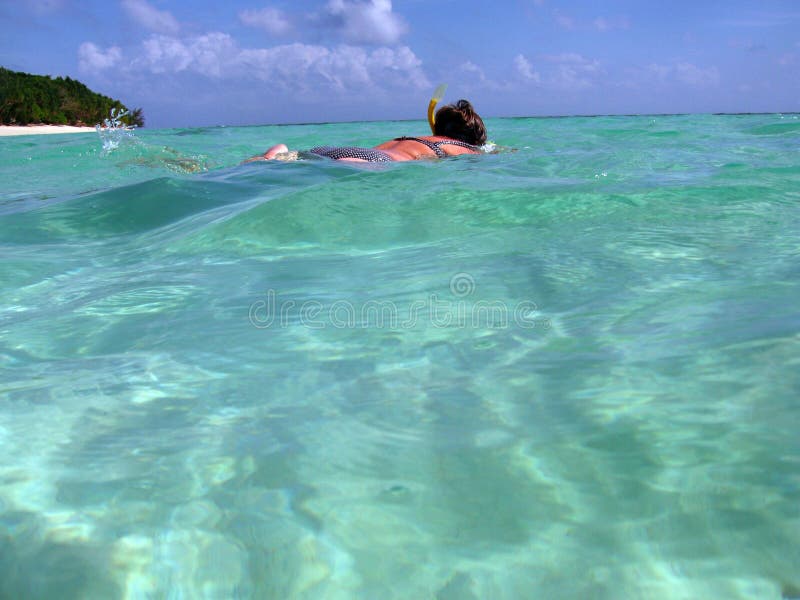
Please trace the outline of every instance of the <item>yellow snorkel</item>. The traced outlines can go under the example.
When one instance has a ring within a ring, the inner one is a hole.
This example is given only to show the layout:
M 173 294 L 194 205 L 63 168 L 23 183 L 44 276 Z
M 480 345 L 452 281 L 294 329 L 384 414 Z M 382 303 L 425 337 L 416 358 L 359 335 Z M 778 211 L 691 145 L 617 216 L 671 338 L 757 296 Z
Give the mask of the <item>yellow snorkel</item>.
M 434 112 L 436 106 L 443 96 L 447 88 L 447 84 L 440 84 L 436 89 L 433 95 L 430 100 L 427 113 L 428 122 L 430 126 L 432 134 L 434 132 L 434 125 L 435 121 Z

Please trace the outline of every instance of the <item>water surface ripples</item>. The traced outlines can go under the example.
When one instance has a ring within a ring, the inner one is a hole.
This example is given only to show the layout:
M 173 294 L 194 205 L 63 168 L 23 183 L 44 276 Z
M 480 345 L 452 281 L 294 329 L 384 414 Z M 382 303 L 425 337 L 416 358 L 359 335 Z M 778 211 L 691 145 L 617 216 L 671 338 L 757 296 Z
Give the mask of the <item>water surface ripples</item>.
M 326 161 L 238 164 L 274 141 L 302 148 L 324 143 L 369 145 L 423 128 L 419 122 L 137 131 L 133 142 L 104 153 L 95 135 L 6 138 L 0 148 L 0 451 L 0 598 L 233 597 L 248 598 L 789 598 L 798 596 L 798 520 L 800 293 L 799 129 L 791 115 L 490 119 L 490 134 L 503 150 L 496 155 L 363 168 Z

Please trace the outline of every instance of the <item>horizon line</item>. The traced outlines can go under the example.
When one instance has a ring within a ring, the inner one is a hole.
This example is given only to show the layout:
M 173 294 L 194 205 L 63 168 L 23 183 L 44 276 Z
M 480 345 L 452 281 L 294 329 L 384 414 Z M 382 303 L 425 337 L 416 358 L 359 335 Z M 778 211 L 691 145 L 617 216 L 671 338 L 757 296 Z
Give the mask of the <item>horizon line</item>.
M 748 116 L 771 115 L 800 115 L 800 111 L 754 111 L 732 112 L 701 112 L 695 113 L 687 112 L 665 113 L 607 113 L 585 114 L 580 113 L 559 115 L 520 115 L 496 117 L 485 117 L 489 119 L 557 119 L 580 118 L 617 117 L 665 117 L 688 116 Z M 398 123 L 419 121 L 426 122 L 423 118 L 407 119 L 386 119 L 326 121 L 306 121 L 275 123 L 255 123 L 234 125 L 226 124 L 162 127 L 152 129 L 176 129 L 222 127 L 279 127 L 317 125 L 348 124 L 363 123 Z

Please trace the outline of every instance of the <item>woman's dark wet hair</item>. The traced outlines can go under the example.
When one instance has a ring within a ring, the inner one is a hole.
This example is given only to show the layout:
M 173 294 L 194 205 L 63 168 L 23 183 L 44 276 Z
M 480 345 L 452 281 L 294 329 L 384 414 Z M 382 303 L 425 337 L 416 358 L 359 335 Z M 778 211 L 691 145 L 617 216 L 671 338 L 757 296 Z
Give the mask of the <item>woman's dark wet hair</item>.
M 487 134 L 482 118 L 477 114 L 469 101 L 463 99 L 453 104 L 443 106 L 437 111 L 434 124 L 434 135 L 449 137 L 474 145 L 485 145 Z

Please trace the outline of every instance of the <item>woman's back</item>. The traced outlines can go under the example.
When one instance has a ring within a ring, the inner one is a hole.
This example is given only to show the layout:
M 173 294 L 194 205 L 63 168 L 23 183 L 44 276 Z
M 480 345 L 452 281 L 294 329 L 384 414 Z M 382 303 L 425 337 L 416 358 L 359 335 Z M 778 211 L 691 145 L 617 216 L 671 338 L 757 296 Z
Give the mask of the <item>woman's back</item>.
M 453 156 L 464 154 L 480 154 L 480 148 L 445 136 L 421 136 L 419 137 L 402 137 L 382 143 L 374 148 L 384 151 L 397 161 L 417 160 L 423 158 Z

